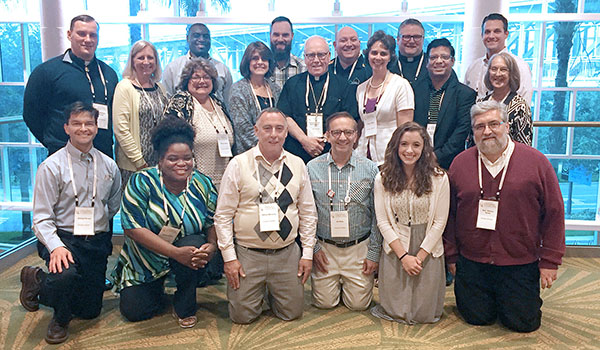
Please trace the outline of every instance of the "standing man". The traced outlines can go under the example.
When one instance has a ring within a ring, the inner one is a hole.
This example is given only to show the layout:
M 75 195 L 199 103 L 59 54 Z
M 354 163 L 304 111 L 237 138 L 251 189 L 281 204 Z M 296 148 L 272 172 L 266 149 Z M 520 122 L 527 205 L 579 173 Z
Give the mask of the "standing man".
M 449 168 L 455 156 L 465 149 L 465 141 L 469 132 L 469 110 L 475 102 L 476 94 L 471 88 L 459 82 L 453 67 L 455 60 L 455 51 L 448 39 L 442 38 L 433 40 L 427 47 L 427 77 L 413 84 L 415 95 L 415 102 L 414 121 L 427 128 L 427 132 L 433 141 L 434 151 L 440 166 L 445 169 Z
M 293 27 L 291 22 L 287 17 L 279 16 L 274 19 L 271 23 L 270 34 L 270 46 L 276 62 L 275 70 L 269 79 L 281 88 L 282 88 L 287 80 L 295 75 L 306 71 L 306 66 L 303 61 L 291 53 L 291 49 L 293 38 Z
M 201 57 L 206 59 L 214 65 L 217 70 L 218 76 L 218 83 L 215 92 L 216 97 L 225 104 L 228 100 L 229 94 L 232 83 L 232 77 L 229 69 L 226 65 L 210 56 L 211 40 L 210 32 L 207 26 L 202 23 L 194 23 L 188 29 L 186 37 L 189 49 L 187 54 L 179 57 L 168 64 L 163 72 L 163 76 L 162 81 L 170 97 L 176 92 L 176 87 L 179 83 L 181 74 L 186 64 L 192 59 L 197 57 Z
M 319 36 L 311 36 L 305 43 L 304 54 L 307 64 L 307 72 L 296 75 L 288 80 L 283 88 L 278 101 L 278 107 L 287 117 L 290 135 L 286 140 L 285 149 L 301 158 L 306 162 L 328 150 L 325 143 L 325 119 L 333 113 L 343 111 L 349 112 L 354 118 L 358 120 L 358 114 L 355 90 L 346 79 L 334 74 L 328 74 L 328 63 L 330 59 L 330 52 L 326 40 Z
M 476 147 L 472 147 L 456 157 L 449 171 L 451 191 L 451 207 L 444 237 L 445 256 L 450 270 L 456 276 L 455 293 L 458 310 L 467 323 L 477 325 L 487 325 L 495 323 L 497 318 L 505 327 L 518 332 L 531 332 L 539 328 L 541 321 L 540 281 L 542 288 L 550 288 L 557 277 L 557 268 L 561 263 L 565 250 L 564 204 L 556 175 L 551 164 L 543 154 L 528 145 L 513 142 L 509 136 L 508 116 L 503 104 L 490 100 L 475 104 L 471 110 L 471 121 Z
M 357 86 L 368 79 L 372 74 L 371 70 L 366 61 L 365 57 L 361 54 L 360 49 L 361 43 L 355 30 L 350 27 L 342 27 L 336 34 L 334 44 L 333 43 L 336 53 L 336 57 L 330 61 L 328 70 L 331 73 L 347 79 L 350 84 Z
M 413 85 L 415 82 L 423 80 L 427 76 L 427 72 L 425 68 L 427 61 L 423 52 L 424 36 L 424 28 L 422 24 L 418 19 L 410 18 L 403 21 L 398 28 L 397 42 L 398 46 L 398 62 L 390 68 L 391 72 L 401 75 Z
M 86 15 L 78 15 L 71 20 L 70 28 L 67 32 L 67 37 L 71 44 L 70 48 L 63 54 L 47 61 L 35 68 L 28 80 L 24 95 L 23 118 L 30 131 L 48 150 L 49 155 L 64 147 L 69 139 L 63 128 L 64 119 L 63 114 L 66 107 L 77 101 L 92 105 L 99 111 L 98 124 L 98 134 L 94 141 L 95 148 L 113 159 L 112 106 L 114 90 L 118 81 L 116 72 L 106 64 L 96 58 L 95 53 L 98 43 L 98 36 L 99 26 L 93 17 Z
M 244 324 L 254 322 L 260 315 L 266 287 L 268 291 L 271 309 L 278 318 L 288 320 L 299 318 L 303 311 L 303 285 L 311 273 L 317 216 L 310 181 L 305 165 L 301 159 L 285 151 L 283 145 L 288 130 L 286 118 L 278 109 L 269 108 L 262 110 L 253 129 L 258 139 L 258 145 L 232 159 L 224 173 L 219 193 L 216 212 L 214 217 L 219 247 L 223 255 L 225 272 L 228 282 L 229 313 L 233 322 Z M 295 239 L 298 234 L 302 245 L 302 255 Z
M 382 237 L 377 227 L 374 208 L 373 193 L 374 179 L 378 172 L 376 164 L 366 158 L 353 154 L 353 146 L 358 136 L 357 123 L 351 115 L 346 112 L 339 112 L 330 116 L 326 121 L 327 127 L 326 137 L 331 146 L 331 151 L 308 162 L 308 169 L 318 213 L 317 242 L 314 249 L 312 279 L 312 299 L 315 306 L 321 308 L 333 308 L 339 303 L 341 294 L 344 305 L 350 309 L 359 311 L 364 310 L 370 305 L 373 294 L 374 271 L 377 271 L 382 241 Z
M 529 105 L 531 103 L 533 92 L 531 71 L 529 65 L 520 57 L 514 55 L 507 50 L 506 43 L 509 34 L 508 27 L 508 21 L 503 15 L 496 13 L 492 13 L 484 18 L 482 24 L 482 37 L 483 43 L 486 48 L 486 55 L 472 62 L 465 75 L 465 84 L 474 89 L 477 93 L 479 98 L 485 97 L 489 91 L 484 82 L 485 75 L 488 69 L 489 61 L 492 55 L 501 52 L 508 52 L 516 61 L 519 69 L 520 77 L 520 86 L 517 92 Z
M 67 145 L 44 160 L 37 171 L 33 205 L 33 229 L 39 241 L 37 246 L 40 257 L 45 260 L 49 273 L 44 273 L 40 267 L 25 266 L 21 271 L 22 288 L 20 294 L 20 302 L 27 311 L 37 311 L 40 304 L 54 308 L 54 315 L 49 325 L 45 339 L 49 344 L 63 343 L 68 337 L 68 323 L 74 316 L 88 320 L 97 317 L 101 312 L 107 260 L 112 251 L 111 234 L 109 222 L 119 209 L 121 197 L 121 177 L 116 162 L 93 147 L 93 141 L 98 131 L 99 112 L 92 107 L 76 101 L 65 111 L 64 131 L 69 137 Z

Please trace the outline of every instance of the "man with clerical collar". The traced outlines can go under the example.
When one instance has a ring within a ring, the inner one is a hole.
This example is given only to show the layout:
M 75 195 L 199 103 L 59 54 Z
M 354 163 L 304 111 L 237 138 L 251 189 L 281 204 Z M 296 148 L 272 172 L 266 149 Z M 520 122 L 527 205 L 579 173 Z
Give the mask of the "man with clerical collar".
M 92 105 L 99 111 L 98 126 L 98 134 L 94 141 L 94 146 L 109 157 L 113 158 L 112 105 L 114 91 L 118 81 L 116 72 L 106 64 L 96 58 L 95 53 L 98 43 L 99 26 L 93 17 L 86 15 L 78 15 L 71 20 L 70 28 L 67 32 L 67 37 L 70 42 L 70 48 L 66 52 L 43 63 L 35 68 L 28 79 L 24 94 L 23 119 L 34 136 L 48 149 L 48 153 L 52 154 L 66 145 L 68 138 L 64 131 L 63 124 L 63 113 L 66 107 L 77 101 Z
M 398 62 L 390 68 L 391 72 L 401 75 L 413 85 L 417 81 L 424 79 L 427 75 L 426 65 L 427 59 L 423 51 L 424 37 L 424 28 L 422 24 L 418 19 L 410 18 L 402 22 L 398 29 L 397 41 L 398 47 Z
M 287 17 L 279 16 L 274 19 L 271 23 L 270 32 L 270 48 L 273 53 L 276 64 L 273 73 L 269 79 L 281 88 L 282 88 L 287 80 L 295 75 L 306 71 L 306 66 L 303 60 L 290 53 L 294 34 L 292 23 Z
M 214 219 L 219 246 L 225 263 L 224 269 L 228 282 L 227 296 L 229 301 L 229 314 L 232 322 L 244 324 L 251 323 L 261 315 L 263 300 L 268 300 L 275 316 L 286 321 L 301 317 L 304 307 L 303 285 L 310 276 L 317 220 L 317 216 L 309 178 L 304 161 L 282 149 L 288 130 L 286 118 L 278 109 L 268 108 L 261 112 L 254 127 L 258 142 L 257 146 L 233 158 L 228 165 L 223 175 Z M 298 235 L 302 246 L 302 252 L 295 240 Z M 265 299 L 265 286 L 270 296 Z
M 88 319 L 96 318 L 101 312 L 107 260 L 112 251 L 111 232 L 109 228 L 109 222 L 119 209 L 121 197 L 121 177 L 116 162 L 93 147 L 93 141 L 98 131 L 98 111 L 90 105 L 76 102 L 67 108 L 63 122 L 64 131 L 70 138 L 65 146 L 47 158 L 38 168 L 34 190 L 33 213 L 33 230 L 38 240 L 37 246 L 39 255 L 46 263 L 49 272 L 45 273 L 40 267 L 24 266 L 21 272 L 22 288 L 20 294 L 20 302 L 27 311 L 33 312 L 39 310 L 39 304 L 53 307 L 54 314 L 49 324 L 45 340 L 51 344 L 63 343 L 68 337 L 68 324 L 73 317 Z
M 180 81 L 180 77 L 184 67 L 192 58 L 201 57 L 207 59 L 214 65 L 217 70 L 218 76 L 218 83 L 215 92 L 216 97 L 223 103 L 227 103 L 232 83 L 232 78 L 230 70 L 226 65 L 210 56 L 211 40 L 210 32 L 207 26 L 202 23 L 194 23 L 188 29 L 186 37 L 189 48 L 188 54 L 179 57 L 168 64 L 162 74 L 162 81 L 166 89 L 169 97 L 176 93 L 176 87 Z
M 346 79 L 334 74 L 328 74 L 328 63 L 330 59 L 329 47 L 325 39 L 319 36 L 312 36 L 305 41 L 304 54 L 307 65 L 307 72 L 299 74 L 289 79 L 284 86 L 279 98 L 278 107 L 287 117 L 289 128 L 289 135 L 285 144 L 285 149 L 301 158 L 306 162 L 328 150 L 329 146 L 325 144 L 325 119 L 331 114 L 341 111 L 347 111 L 357 120 L 358 114 L 355 90 Z
M 335 40 L 333 44 L 336 52 L 336 57 L 329 62 L 329 72 L 342 77 L 348 80 L 350 84 L 357 85 L 365 81 L 371 76 L 372 72 L 360 50 L 361 43 L 355 30 L 350 27 L 343 27 L 336 33 Z
M 531 103 L 533 92 L 531 70 L 528 64 L 521 58 L 509 52 L 506 46 L 506 41 L 509 35 L 507 19 L 502 15 L 498 13 L 492 13 L 485 17 L 482 22 L 481 29 L 482 40 L 486 50 L 486 55 L 477 59 L 471 63 L 466 72 L 465 77 L 465 84 L 474 89 L 477 93 L 479 98 L 483 98 L 488 94 L 489 90 L 486 86 L 484 80 L 489 64 L 489 58 L 493 55 L 500 52 L 508 52 L 515 60 L 519 69 L 520 77 L 520 86 L 517 92 L 529 105 Z
M 469 87 L 459 82 L 453 67 L 455 60 L 455 51 L 448 39 L 443 38 L 434 40 L 427 46 L 426 65 L 427 77 L 412 84 L 415 94 L 415 102 L 414 121 L 427 128 L 428 133 L 433 142 L 434 150 L 439 165 L 444 169 L 448 169 L 455 156 L 465 149 L 465 141 L 469 133 L 469 111 L 476 99 L 476 93 Z
M 353 146 L 358 137 L 357 123 L 351 115 L 346 112 L 338 112 L 330 116 L 326 122 L 327 128 L 326 137 L 331 146 L 331 151 L 310 161 L 307 165 L 318 213 L 317 242 L 314 249 L 312 279 L 312 301 L 315 306 L 321 308 L 333 308 L 342 300 L 345 306 L 352 310 L 365 310 L 371 303 L 373 294 L 374 272 L 377 271 L 382 241 L 382 237 L 377 226 L 374 209 L 373 188 L 378 169 L 375 163 L 366 158 L 353 153 Z
M 550 288 L 557 277 L 557 270 L 565 251 L 565 224 L 563 198 L 553 166 L 544 155 L 535 149 L 522 143 L 514 142 L 509 137 L 508 115 L 503 104 L 490 99 L 471 107 L 471 123 L 476 147 L 472 147 L 457 156 L 452 164 L 448 173 L 451 187 L 451 203 L 448 221 L 443 237 L 445 256 L 449 269 L 455 276 L 455 287 L 456 305 L 461 316 L 467 323 L 475 325 L 490 325 L 499 320 L 502 325 L 516 332 L 532 332 L 540 327 L 542 301 L 540 297 L 540 288 Z

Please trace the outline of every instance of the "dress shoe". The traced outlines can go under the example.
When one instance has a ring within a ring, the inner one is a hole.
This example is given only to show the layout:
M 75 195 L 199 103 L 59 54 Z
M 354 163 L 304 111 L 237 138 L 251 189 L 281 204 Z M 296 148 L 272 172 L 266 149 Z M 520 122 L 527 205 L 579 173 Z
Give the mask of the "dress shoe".
M 20 292 L 20 302 L 24 308 L 28 311 L 33 312 L 39 310 L 39 301 L 38 297 L 40 290 L 41 281 L 40 276 L 43 272 L 41 268 L 29 266 L 26 266 L 22 268 L 20 276 L 20 280 L 22 283 L 22 288 Z
M 107 278 L 105 278 L 104 290 L 107 291 L 112 289 L 114 285 L 112 281 Z
M 68 336 L 68 324 L 64 325 L 60 325 L 54 317 L 53 317 L 48 326 L 47 333 L 45 339 L 48 344 L 58 344 L 63 342 L 67 340 Z

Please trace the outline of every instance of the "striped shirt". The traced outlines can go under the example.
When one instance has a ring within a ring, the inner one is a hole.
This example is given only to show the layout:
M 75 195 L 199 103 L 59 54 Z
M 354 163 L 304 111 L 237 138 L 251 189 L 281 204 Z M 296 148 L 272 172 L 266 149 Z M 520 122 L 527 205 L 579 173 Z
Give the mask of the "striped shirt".
M 341 243 L 355 240 L 370 234 L 367 257 L 371 261 L 378 262 L 382 243 L 382 237 L 377 226 L 374 207 L 373 194 L 374 180 L 379 170 L 374 162 L 353 153 L 350 160 L 346 165 L 339 169 L 331 157 L 326 153 L 310 161 L 307 166 L 318 214 L 317 237 L 325 239 L 332 239 L 330 229 L 330 200 L 327 194 L 329 189 L 329 172 L 331 172 L 331 188 L 335 193 L 333 200 L 333 211 L 339 211 L 344 210 L 344 198 L 347 192 L 348 179 L 351 175 L 350 194 L 350 202 L 347 208 L 349 220 L 349 238 L 335 238 L 334 240 Z M 319 251 L 321 248 L 318 240 L 315 246 L 315 252 Z
M 121 223 L 124 230 L 128 229 L 145 228 L 158 235 L 168 218 L 170 226 L 177 227 L 182 224 L 178 237 L 193 235 L 206 235 L 206 230 L 213 225 L 213 216 L 216 208 L 217 196 L 216 188 L 208 177 L 194 170 L 188 189 L 178 195 L 173 194 L 161 186 L 158 168 L 152 167 L 137 172 L 132 175 L 125 190 L 121 204 Z M 168 258 L 158 254 L 136 242 L 126 235 L 125 241 L 112 275 L 118 291 L 126 287 L 152 282 L 164 276 L 170 271 Z M 164 212 L 163 195 L 166 196 L 168 214 Z M 184 207 L 183 224 L 181 214 Z

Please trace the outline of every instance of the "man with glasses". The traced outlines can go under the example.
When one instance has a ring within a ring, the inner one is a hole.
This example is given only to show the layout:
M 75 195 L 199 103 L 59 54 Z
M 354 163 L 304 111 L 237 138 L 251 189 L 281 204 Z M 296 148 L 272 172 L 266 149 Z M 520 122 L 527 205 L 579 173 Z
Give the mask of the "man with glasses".
M 306 66 L 303 60 L 290 53 L 293 40 L 293 27 L 291 22 L 287 17 L 279 16 L 274 19 L 271 23 L 270 32 L 270 48 L 273 53 L 276 64 L 275 69 L 269 79 L 281 88 L 287 80 L 295 75 L 306 71 Z
M 350 27 L 343 27 L 336 33 L 335 40 L 333 44 L 336 52 L 336 57 L 329 62 L 329 72 L 333 74 L 338 75 L 346 79 L 353 85 L 357 86 L 368 79 L 373 74 L 365 58 L 360 51 L 361 43 L 355 30 Z
M 423 52 L 424 34 L 424 28 L 422 24 L 418 19 L 410 18 L 402 22 L 398 29 L 397 41 L 398 47 L 398 62 L 390 68 L 390 71 L 400 75 L 407 79 L 411 84 L 424 79 L 428 75 L 425 67 L 427 63 L 426 58 Z
M 413 86 L 415 93 L 415 102 L 414 121 L 427 128 L 427 131 L 433 142 L 434 151 L 440 166 L 445 169 L 449 168 L 455 156 L 465 149 L 465 141 L 469 132 L 469 110 L 475 102 L 476 94 L 472 89 L 465 85 L 460 83 L 453 69 L 455 50 L 446 38 L 433 40 L 427 47 L 427 58 L 426 69 L 428 73 L 425 78 L 416 82 Z
M 232 83 L 232 77 L 229 68 L 221 62 L 211 57 L 209 53 L 211 46 L 211 36 L 208 27 L 202 23 L 194 23 L 188 29 L 186 37 L 189 48 L 188 54 L 179 57 L 168 64 L 162 74 L 162 81 L 170 97 L 176 92 L 176 87 L 179 83 L 181 74 L 186 64 L 193 58 L 200 57 L 207 59 L 214 65 L 217 70 L 218 76 L 218 83 L 215 90 L 216 97 L 223 103 L 227 103 Z
M 364 310 L 370 305 L 373 294 L 374 272 L 377 271 L 382 241 L 382 237 L 377 227 L 374 210 L 373 193 L 374 179 L 378 172 L 376 164 L 364 157 L 353 154 L 353 146 L 358 136 L 356 120 L 346 112 L 339 112 L 331 115 L 326 122 L 327 128 L 326 137 L 331 146 L 331 151 L 308 162 L 308 172 L 310 177 L 318 215 L 317 238 L 313 258 L 312 281 L 312 302 L 316 307 L 326 309 L 335 307 L 342 300 L 345 306 L 352 310 Z
M 496 13 L 492 13 L 485 17 L 482 22 L 481 29 L 482 40 L 486 50 L 486 55 L 475 60 L 469 67 L 465 75 L 465 84 L 474 89 L 477 93 L 479 98 L 485 97 L 489 91 L 484 82 L 485 75 L 488 69 L 489 61 L 492 55 L 501 52 L 508 52 L 515 60 L 519 69 L 520 77 L 520 86 L 517 92 L 529 104 L 531 103 L 533 92 L 531 71 L 529 65 L 520 57 L 516 56 L 509 52 L 506 46 L 506 40 L 509 34 L 508 27 L 508 21 L 503 15 Z
M 289 135 L 285 144 L 285 149 L 301 158 L 306 162 L 328 150 L 328 145 L 325 144 L 325 119 L 333 113 L 343 111 L 349 112 L 353 118 L 358 119 L 358 114 L 355 90 L 346 79 L 334 74 L 328 74 L 328 64 L 330 60 L 330 54 L 329 47 L 325 39 L 319 36 L 312 36 L 305 42 L 304 55 L 307 66 L 307 72 L 296 75 L 288 80 L 283 88 L 278 101 L 278 108 L 288 117 Z
M 443 238 L 446 262 L 457 280 L 454 289 L 458 311 L 467 323 L 475 325 L 490 325 L 499 320 L 505 327 L 518 332 L 531 332 L 539 328 L 541 321 L 541 307 L 540 288 L 550 288 L 557 277 L 557 268 L 561 263 L 565 248 L 564 204 L 556 175 L 552 165 L 544 155 L 530 146 L 512 141 L 509 136 L 508 116 L 504 104 L 490 100 L 475 104 L 471 109 L 471 124 L 476 146 L 468 149 L 456 157 L 448 172 L 451 186 L 451 208 Z

